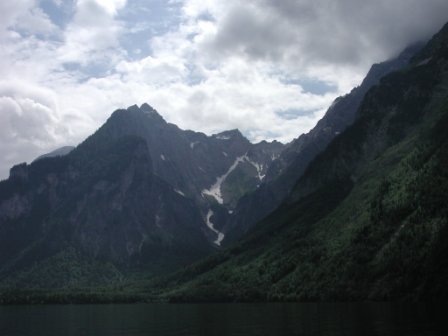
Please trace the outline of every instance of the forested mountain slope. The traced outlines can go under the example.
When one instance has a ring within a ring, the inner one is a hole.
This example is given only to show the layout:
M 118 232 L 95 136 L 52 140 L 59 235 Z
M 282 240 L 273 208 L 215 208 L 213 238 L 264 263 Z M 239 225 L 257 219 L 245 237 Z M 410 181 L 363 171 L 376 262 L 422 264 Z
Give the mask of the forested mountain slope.
M 286 146 L 277 159 L 270 166 L 262 183 L 258 189 L 243 196 L 238 202 L 234 213 L 229 219 L 226 227 L 227 237 L 225 243 L 229 244 L 246 232 L 257 222 L 276 209 L 285 199 L 291 191 L 293 186 L 303 174 L 311 161 L 327 147 L 329 143 L 354 122 L 357 111 L 365 95 L 371 87 L 377 84 L 387 74 L 400 69 L 408 65 L 411 58 L 423 45 L 417 44 L 406 49 L 397 57 L 381 63 L 373 65 L 361 85 L 353 89 L 350 93 L 335 100 L 324 116 L 310 132 L 303 134 Z
M 341 300 L 438 299 L 447 298 L 448 222 L 448 95 L 448 24 L 412 60 L 409 66 L 384 78 L 367 93 L 358 111 L 355 123 L 338 136 L 330 144 L 309 166 L 294 188 L 285 203 L 261 222 L 240 242 L 226 250 L 171 276 L 152 283 L 148 288 L 165 299 L 179 301 L 321 300 Z

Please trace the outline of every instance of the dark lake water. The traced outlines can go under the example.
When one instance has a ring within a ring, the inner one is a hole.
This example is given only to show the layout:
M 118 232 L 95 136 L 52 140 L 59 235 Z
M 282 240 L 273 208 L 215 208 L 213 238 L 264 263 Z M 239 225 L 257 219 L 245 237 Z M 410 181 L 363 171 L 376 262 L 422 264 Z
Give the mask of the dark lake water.
M 0 306 L 0 336 L 24 335 L 37 336 L 126 335 L 154 335 L 158 336 L 171 335 L 299 335 L 354 335 L 358 336 L 379 335 L 411 336 L 416 335 L 448 335 L 448 306 L 425 304 L 389 304 L 385 303 L 353 304 L 341 303 L 335 304 L 309 303 L 303 304 L 149 304 L 123 305 L 57 305 L 23 306 Z

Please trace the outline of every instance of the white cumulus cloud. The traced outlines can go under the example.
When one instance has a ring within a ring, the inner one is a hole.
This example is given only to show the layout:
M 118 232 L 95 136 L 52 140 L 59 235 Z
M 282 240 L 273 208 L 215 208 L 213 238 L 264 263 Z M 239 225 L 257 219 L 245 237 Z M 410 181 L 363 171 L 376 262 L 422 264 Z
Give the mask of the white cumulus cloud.
M 156 108 L 167 120 L 185 128 L 211 133 L 238 128 L 253 141 L 265 139 L 291 140 L 313 127 L 336 96 L 346 93 L 361 81 L 371 64 L 393 56 L 410 43 L 430 37 L 448 20 L 448 2 L 444 0 L 380 0 L 376 1 L 334 0 L 249 0 L 245 1 L 195 0 L 86 0 L 60 1 L 16 0 L 0 2 L 0 117 L 1 132 L 0 157 L 0 178 L 6 177 L 8 169 L 15 163 L 26 161 L 60 146 L 77 144 L 99 127 L 115 109 L 146 102 Z

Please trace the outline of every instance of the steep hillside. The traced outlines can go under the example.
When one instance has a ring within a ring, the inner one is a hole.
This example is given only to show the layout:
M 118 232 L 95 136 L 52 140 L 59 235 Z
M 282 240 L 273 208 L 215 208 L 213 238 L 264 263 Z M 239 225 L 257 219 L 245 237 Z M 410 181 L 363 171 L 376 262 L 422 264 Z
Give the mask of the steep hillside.
M 448 137 L 446 131 L 448 124 L 448 24 L 403 70 L 389 74 L 367 93 L 359 108 L 355 123 L 341 134 L 311 163 L 282 206 L 256 226 L 245 239 L 231 248 L 170 277 L 152 283 L 149 288 L 168 300 L 179 301 L 316 300 L 446 299 L 448 228 L 448 171 Z
M 264 177 L 273 160 L 283 150 L 284 145 L 279 142 L 252 144 L 237 130 L 227 131 L 210 136 L 197 132 L 180 130 L 176 125 L 168 123 L 152 108 L 144 103 L 140 108 L 136 106 L 132 106 L 125 110 L 119 110 L 114 113 L 106 124 L 102 127 L 110 139 L 116 139 L 129 135 L 142 137 L 146 142 L 152 161 L 154 173 L 169 184 L 181 195 L 193 200 L 201 212 L 205 223 L 208 212 L 213 211 L 211 221 L 215 227 L 221 228 L 224 224 L 240 198 L 244 195 L 256 189 Z M 208 234 L 211 241 L 216 241 L 216 233 L 210 229 Z
M 175 125 L 168 123 L 152 108 L 144 103 L 140 108 L 136 106 L 132 106 L 125 110 L 117 110 L 103 127 L 109 138 L 119 138 L 126 135 L 139 136 L 145 140 L 150 154 L 153 160 L 153 168 L 155 173 L 179 191 L 187 196 L 195 199 L 200 203 L 203 198 L 203 191 L 211 188 L 218 178 L 226 174 L 235 162 L 245 156 L 250 151 L 256 154 L 261 151 L 263 155 L 259 155 L 256 164 L 264 167 L 263 172 L 267 170 L 272 160 L 272 153 L 278 154 L 283 149 L 283 145 L 277 142 L 269 143 L 262 148 L 252 144 L 237 130 L 226 131 L 212 136 L 207 136 L 202 133 L 182 130 Z M 219 203 L 226 205 L 237 200 L 229 196 L 222 200 L 214 198 Z M 257 170 L 247 177 L 259 180 Z M 222 187 L 226 184 L 226 180 L 222 180 Z
M 381 78 L 387 74 L 407 66 L 410 59 L 422 46 L 418 44 L 403 51 L 397 58 L 378 64 L 373 65 L 361 85 L 355 88 L 348 94 L 336 99 L 325 115 L 309 133 L 300 136 L 287 146 L 269 168 L 261 186 L 253 192 L 247 194 L 239 200 L 233 215 L 229 219 L 226 229 L 228 238 L 225 242 L 230 243 L 246 232 L 256 223 L 278 207 L 291 191 L 292 187 L 302 175 L 310 162 L 327 147 L 329 143 L 354 122 L 356 113 L 365 95 L 370 88 L 378 83 Z
M 146 145 L 141 139 L 129 137 L 114 141 L 100 141 L 96 138 L 84 143 L 66 157 L 40 160 L 30 166 L 22 165 L 14 167 L 11 172 L 11 178 L 1 184 L 0 231 L 0 279 L 21 279 L 27 272 L 26 281 L 21 285 L 34 286 L 45 285 L 46 280 L 58 282 L 60 286 L 68 285 L 60 277 L 67 277 L 71 264 L 80 258 L 86 263 L 94 261 L 109 265 L 122 271 L 143 268 L 148 272 L 171 269 L 175 266 L 188 263 L 210 252 L 211 248 L 203 232 L 201 215 L 194 203 L 175 192 L 173 188 L 152 173 L 151 162 Z M 64 265 L 59 265 L 58 256 L 74 249 L 78 259 L 72 260 L 73 254 L 69 252 Z M 49 263 L 53 268 L 53 276 L 43 273 L 40 265 Z M 76 282 L 76 278 L 69 281 Z

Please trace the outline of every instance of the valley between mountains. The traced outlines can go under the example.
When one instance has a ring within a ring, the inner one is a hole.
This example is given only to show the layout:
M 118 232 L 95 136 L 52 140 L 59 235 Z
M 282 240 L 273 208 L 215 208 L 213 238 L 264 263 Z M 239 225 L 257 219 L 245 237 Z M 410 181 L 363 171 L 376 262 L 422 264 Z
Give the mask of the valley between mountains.
M 168 122 L 148 104 L 115 111 L 103 126 L 75 148 L 66 147 L 38 158 L 30 164 L 24 163 L 12 167 L 8 179 L 0 182 L 0 303 L 79 302 L 137 302 L 158 301 L 181 302 L 216 301 L 401 300 L 434 300 L 447 298 L 448 256 L 448 29 L 448 24 L 428 42 L 408 48 L 395 58 L 373 66 L 361 85 L 334 102 L 325 115 L 309 133 L 300 135 L 291 143 L 267 142 L 252 143 L 236 129 L 212 135 L 182 129 Z

